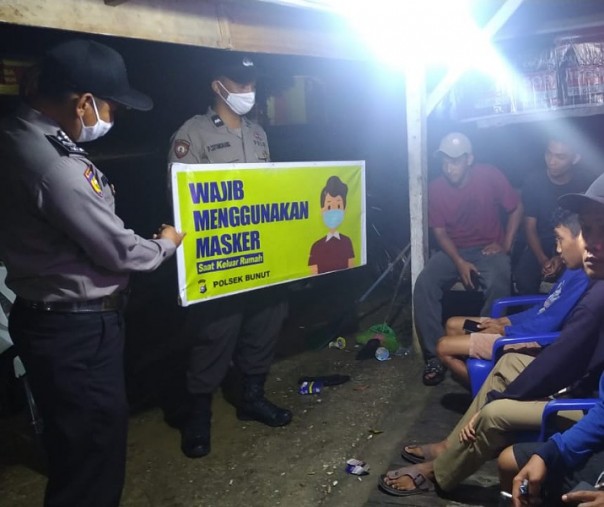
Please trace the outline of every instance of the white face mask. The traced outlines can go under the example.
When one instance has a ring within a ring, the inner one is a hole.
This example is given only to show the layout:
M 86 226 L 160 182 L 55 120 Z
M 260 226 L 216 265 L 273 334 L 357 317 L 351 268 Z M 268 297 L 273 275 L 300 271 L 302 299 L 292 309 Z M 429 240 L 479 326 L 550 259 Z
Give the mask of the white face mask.
M 80 143 L 93 141 L 107 134 L 113 126 L 113 122 L 107 122 L 101 119 L 94 98 L 92 101 L 97 120 L 97 121 L 94 125 L 90 126 L 85 125 L 81 116 L 80 117 L 82 128 L 79 136 L 76 142 L 80 142 Z
M 228 94 L 226 100 L 220 93 L 219 95 L 223 100 L 231 109 L 235 113 L 240 116 L 247 114 L 251 110 L 255 103 L 255 92 L 237 93 L 229 92 L 223 84 L 219 80 L 218 83 Z

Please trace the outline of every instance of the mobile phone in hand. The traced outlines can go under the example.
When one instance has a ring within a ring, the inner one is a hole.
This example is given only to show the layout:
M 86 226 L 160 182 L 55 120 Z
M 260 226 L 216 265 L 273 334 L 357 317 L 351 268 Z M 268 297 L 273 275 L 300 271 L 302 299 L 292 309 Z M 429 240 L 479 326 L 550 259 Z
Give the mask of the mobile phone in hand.
M 468 285 L 464 285 L 466 290 L 473 291 L 478 291 L 482 290 L 482 286 L 480 277 L 478 273 L 472 270 L 471 272 L 470 270 L 470 277 L 472 286 Z
M 480 322 L 475 321 L 468 319 L 467 318 L 464 322 L 463 327 L 464 330 L 469 333 L 481 332 Z

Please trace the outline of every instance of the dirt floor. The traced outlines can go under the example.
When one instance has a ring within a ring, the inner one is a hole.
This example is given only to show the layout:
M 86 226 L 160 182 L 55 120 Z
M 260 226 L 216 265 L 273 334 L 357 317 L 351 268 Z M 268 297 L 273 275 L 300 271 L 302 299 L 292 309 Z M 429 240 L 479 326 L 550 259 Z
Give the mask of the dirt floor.
M 299 313 L 289 319 L 286 332 L 297 345 L 281 350 L 267 386 L 269 398 L 294 412 L 294 420 L 289 426 L 276 429 L 237 420 L 233 406 L 220 394 L 215 398 L 211 455 L 193 461 L 181 455 L 179 432 L 166 424 L 161 409 L 151 406 L 131 416 L 129 437 L 127 475 L 122 507 L 232 507 L 313 506 L 336 507 L 407 505 L 497 505 L 497 484 L 492 464 L 468 480 L 460 498 L 445 500 L 436 497 L 399 499 L 381 493 L 376 489 L 377 480 L 397 459 L 401 442 L 409 440 L 430 441 L 443 438 L 469 402 L 469 395 L 450 379 L 434 389 L 420 384 L 421 362 L 413 353 L 383 362 L 374 359 L 357 361 L 353 335 L 349 333 L 347 348 L 343 350 L 324 348 L 313 351 L 296 333 L 308 325 L 308 314 Z M 33 507 L 41 504 L 45 479 L 40 451 L 22 413 L 0 419 L 0 505 L 10 507 Z M 301 375 L 350 374 L 350 382 L 334 387 L 327 387 L 318 395 L 299 395 L 296 381 Z M 370 475 L 360 477 L 347 474 L 344 469 L 348 458 L 359 458 L 369 463 Z M 380 311 L 367 317 L 375 323 Z

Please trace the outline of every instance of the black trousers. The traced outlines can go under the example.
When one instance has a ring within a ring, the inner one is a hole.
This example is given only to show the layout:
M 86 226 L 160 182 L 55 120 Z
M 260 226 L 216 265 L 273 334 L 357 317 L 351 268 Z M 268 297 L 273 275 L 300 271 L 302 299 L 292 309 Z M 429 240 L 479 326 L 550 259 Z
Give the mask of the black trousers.
M 283 288 L 277 287 L 258 290 L 209 302 L 196 304 L 186 309 L 184 331 L 190 352 L 187 370 L 187 391 L 192 394 L 208 394 L 214 392 L 224 379 L 232 361 L 244 375 L 256 375 L 268 373 L 273 359 L 276 341 L 287 314 L 287 293 Z
M 526 246 L 522 252 L 513 270 L 513 274 L 517 289 L 519 294 L 534 294 L 538 293 L 542 279 L 541 266 L 530 247 Z M 555 239 L 549 238 L 540 238 L 541 244 L 544 251 L 550 258 L 555 252 Z
M 33 393 L 44 423 L 43 443 L 49 460 L 48 480 L 44 503 L 44 507 L 115 507 L 119 505 L 125 474 L 128 409 L 125 391 L 123 365 L 123 320 L 120 312 L 71 313 L 57 313 L 32 310 L 22 306 L 17 302 L 12 308 L 9 319 L 9 331 L 26 369 Z

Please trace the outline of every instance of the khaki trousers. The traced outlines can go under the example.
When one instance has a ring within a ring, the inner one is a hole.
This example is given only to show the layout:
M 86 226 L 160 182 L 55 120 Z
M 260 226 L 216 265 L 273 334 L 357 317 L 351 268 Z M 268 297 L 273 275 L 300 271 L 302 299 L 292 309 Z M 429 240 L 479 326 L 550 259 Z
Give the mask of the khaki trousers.
M 535 359 L 531 356 L 519 353 L 506 353 L 498 362 L 485 381 L 481 389 L 464 415 L 447 439 L 448 449 L 434 460 L 434 473 L 439 487 L 445 491 L 452 490 L 462 481 L 477 470 L 485 462 L 498 456 L 503 449 L 517 441 L 516 431 L 539 430 L 544 407 L 549 400 L 535 401 L 495 400 L 482 409 L 489 391 L 494 390 L 501 392 Z M 461 430 L 478 411 L 480 413 L 474 424 L 476 440 L 467 444 L 459 442 L 459 435 Z M 564 419 L 575 422 L 583 416 L 581 411 L 564 412 Z

